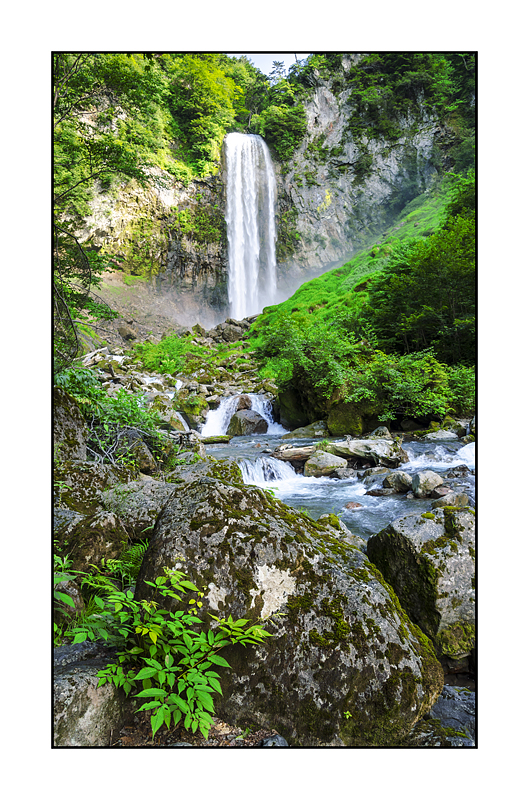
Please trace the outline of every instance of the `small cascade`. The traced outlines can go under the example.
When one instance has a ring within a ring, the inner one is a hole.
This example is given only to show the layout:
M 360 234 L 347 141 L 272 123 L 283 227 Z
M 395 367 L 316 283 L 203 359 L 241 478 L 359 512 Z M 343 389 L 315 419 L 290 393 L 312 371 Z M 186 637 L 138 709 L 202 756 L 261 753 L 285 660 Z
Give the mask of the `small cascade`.
M 203 437 L 226 435 L 231 418 L 236 411 L 241 395 L 233 396 L 222 398 L 219 407 L 215 410 L 210 410 L 201 431 Z M 283 426 L 273 420 L 272 411 L 272 405 L 270 401 L 266 396 L 253 394 L 247 394 L 251 401 L 251 409 L 262 416 L 268 423 L 267 435 L 281 435 L 288 432 Z
M 229 425 L 231 418 L 236 411 L 239 401 L 240 395 L 222 398 L 219 407 L 214 410 L 210 410 L 207 415 L 206 420 L 201 430 L 202 437 L 225 435 Z
M 282 425 L 274 421 L 272 413 L 272 404 L 266 396 L 251 394 L 249 396 L 251 400 L 251 409 L 262 416 L 267 422 L 268 424 L 267 435 L 282 435 L 289 432 Z
M 297 477 L 295 471 L 290 463 L 267 457 L 260 457 L 254 460 L 245 459 L 238 462 L 243 476 L 244 483 L 261 486 L 266 483 L 274 481 L 295 479 Z
M 238 320 L 257 313 L 274 301 L 277 287 L 275 248 L 276 235 L 275 222 L 275 209 L 276 189 L 274 169 L 267 146 L 261 136 L 230 133 L 225 137 L 225 146 L 227 177 L 227 210 L 226 217 L 228 240 L 228 291 L 231 316 Z

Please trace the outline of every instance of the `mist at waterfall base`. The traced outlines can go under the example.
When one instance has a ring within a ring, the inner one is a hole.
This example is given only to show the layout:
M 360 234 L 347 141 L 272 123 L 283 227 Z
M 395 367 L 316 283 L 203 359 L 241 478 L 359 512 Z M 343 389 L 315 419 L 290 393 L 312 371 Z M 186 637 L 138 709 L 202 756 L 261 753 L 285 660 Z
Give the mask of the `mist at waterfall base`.
M 213 444 L 206 447 L 207 453 L 217 459 L 233 459 L 239 464 L 245 484 L 272 490 L 276 498 L 297 509 L 305 511 L 315 520 L 323 514 L 332 513 L 338 515 L 349 530 L 365 539 L 379 532 L 393 520 L 408 514 L 419 514 L 431 510 L 432 498 L 407 498 L 404 493 L 378 497 L 365 494 L 373 485 L 357 478 L 345 479 L 307 477 L 296 472 L 289 462 L 280 461 L 270 455 L 277 446 L 285 443 L 281 436 L 288 431 L 272 419 L 272 405 L 263 395 L 248 395 L 252 401 L 252 409 L 262 415 L 270 425 L 266 433 L 232 438 L 228 444 Z M 398 468 L 412 475 L 418 471 L 431 470 L 442 475 L 460 465 L 473 470 L 475 466 L 475 445 L 448 440 L 439 444 L 412 441 L 402 445 L 410 460 Z M 209 412 L 201 436 L 211 436 L 225 434 L 239 399 L 231 396 L 222 400 L 218 409 Z M 473 503 L 475 492 L 475 477 L 470 473 L 455 479 L 454 491 L 466 493 Z M 288 439 L 289 444 L 301 446 L 318 443 L 322 439 Z M 358 502 L 362 508 L 346 509 L 345 503 Z M 378 479 L 381 483 L 384 477 L 383 473 Z M 329 441 L 337 441 L 336 436 Z
M 268 149 L 263 139 L 258 135 L 231 133 L 225 137 L 225 149 L 227 176 L 227 205 L 226 216 L 228 243 L 228 292 L 231 317 L 241 319 L 261 312 L 264 307 L 275 302 L 277 285 L 277 275 L 275 251 L 276 236 L 275 217 L 276 186 L 274 169 Z

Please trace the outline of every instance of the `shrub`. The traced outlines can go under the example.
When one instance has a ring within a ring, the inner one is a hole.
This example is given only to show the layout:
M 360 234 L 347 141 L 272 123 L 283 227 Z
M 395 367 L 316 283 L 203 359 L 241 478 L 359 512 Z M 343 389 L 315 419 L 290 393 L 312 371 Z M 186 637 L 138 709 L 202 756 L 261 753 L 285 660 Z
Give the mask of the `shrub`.
M 261 625 L 250 625 L 248 620 L 221 619 L 210 614 L 217 626 L 213 629 L 198 632 L 195 627 L 204 623 L 193 613 L 193 607 L 200 607 L 203 593 L 180 572 L 166 570 L 164 575 L 146 583 L 154 589 L 157 595 L 181 602 L 188 590 L 198 594 L 187 601 L 190 610 L 165 611 L 155 600 L 135 600 L 131 591 L 117 591 L 109 580 L 106 597 L 96 596 L 97 613 L 85 619 L 84 623 L 70 631 L 74 643 L 99 639 L 117 647 L 117 661 L 99 672 L 99 686 L 112 682 L 129 694 L 146 700 L 138 711 L 152 711 L 151 724 L 153 737 L 164 723 L 168 729 L 182 721 L 185 728 L 195 733 L 198 729 L 207 739 L 214 711 L 213 693 L 222 693 L 217 668 L 231 668 L 219 651 L 231 644 L 258 645 L 271 635 Z

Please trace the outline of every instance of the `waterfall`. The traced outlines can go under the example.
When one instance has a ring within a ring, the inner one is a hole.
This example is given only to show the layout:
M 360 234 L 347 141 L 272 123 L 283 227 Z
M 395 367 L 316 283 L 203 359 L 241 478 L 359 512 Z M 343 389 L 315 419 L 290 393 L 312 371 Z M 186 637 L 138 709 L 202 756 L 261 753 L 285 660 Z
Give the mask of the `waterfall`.
M 225 146 L 227 173 L 227 212 L 226 217 L 228 237 L 228 292 L 231 316 L 237 320 L 257 313 L 274 301 L 277 285 L 275 250 L 275 203 L 276 191 L 274 170 L 267 146 L 261 136 L 232 133 L 225 137 Z
M 236 411 L 240 396 L 239 394 L 234 396 L 222 398 L 218 409 L 208 411 L 206 420 L 201 430 L 202 437 L 225 435 L 231 418 Z
M 297 479 L 297 475 L 289 462 L 283 462 L 273 458 L 263 457 L 253 460 L 246 459 L 238 461 L 243 477 L 243 482 L 247 484 L 260 485 L 264 484 L 268 482 Z
M 205 437 L 222 435 L 226 434 L 231 418 L 236 411 L 241 395 L 236 395 L 222 398 L 219 407 L 215 410 L 209 410 L 206 420 L 201 430 L 201 435 Z M 272 411 L 272 405 L 270 401 L 266 396 L 253 394 L 247 394 L 251 401 L 251 409 L 262 416 L 268 423 L 267 433 L 273 435 L 281 435 L 288 432 L 285 428 L 273 420 Z

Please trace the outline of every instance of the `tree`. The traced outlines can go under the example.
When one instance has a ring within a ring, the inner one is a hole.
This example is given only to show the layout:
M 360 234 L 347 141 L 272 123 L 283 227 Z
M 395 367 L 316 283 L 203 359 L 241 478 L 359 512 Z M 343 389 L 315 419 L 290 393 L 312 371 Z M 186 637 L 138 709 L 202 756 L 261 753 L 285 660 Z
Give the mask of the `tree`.
M 53 257 L 54 337 L 55 369 L 62 369 L 78 355 L 80 345 L 76 324 L 79 313 L 85 311 L 96 317 L 109 316 L 109 310 L 91 297 L 91 292 L 106 264 L 98 254 L 81 245 L 76 234 L 76 222 L 89 211 L 88 203 L 96 180 L 103 186 L 109 185 L 116 176 L 134 178 L 141 184 L 147 184 L 148 176 L 144 168 L 149 162 L 144 148 L 124 133 L 127 117 L 142 110 L 148 113 L 151 93 L 162 87 L 161 72 L 146 60 L 127 56 L 69 53 L 54 53 L 53 60 L 54 176 L 53 209 Z

